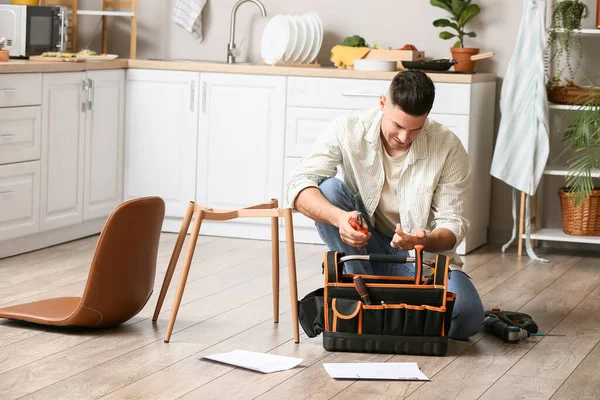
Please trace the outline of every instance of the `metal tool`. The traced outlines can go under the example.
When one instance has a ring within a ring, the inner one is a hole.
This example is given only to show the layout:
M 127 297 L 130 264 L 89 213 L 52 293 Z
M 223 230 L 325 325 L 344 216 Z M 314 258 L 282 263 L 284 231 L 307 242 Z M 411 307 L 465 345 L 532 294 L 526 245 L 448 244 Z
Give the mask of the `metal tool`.
M 350 218 L 349 221 L 350 225 L 356 230 L 362 233 L 367 234 L 368 232 L 368 228 L 364 227 L 363 224 L 363 220 L 362 216 L 359 212 L 356 218 Z
M 521 312 L 503 311 L 499 309 L 485 310 L 485 316 L 484 329 L 489 332 L 503 339 L 505 343 L 516 343 L 531 336 L 565 336 L 563 335 L 538 333 L 538 327 L 530 315 Z

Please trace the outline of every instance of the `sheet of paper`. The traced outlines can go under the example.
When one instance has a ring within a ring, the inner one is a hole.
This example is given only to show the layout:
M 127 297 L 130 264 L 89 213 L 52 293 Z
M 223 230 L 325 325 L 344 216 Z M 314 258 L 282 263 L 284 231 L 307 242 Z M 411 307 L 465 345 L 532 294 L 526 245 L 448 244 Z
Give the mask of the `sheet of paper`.
M 323 365 L 328 374 L 333 378 L 340 379 L 369 379 L 402 380 L 423 380 L 427 381 L 430 379 L 422 373 L 416 362 L 402 362 L 400 363 L 324 363 Z
M 265 373 L 269 373 L 291 369 L 301 363 L 304 359 L 249 351 L 236 349 L 236 350 L 230 352 L 217 354 L 203 357 L 208 359 L 245 368 Z

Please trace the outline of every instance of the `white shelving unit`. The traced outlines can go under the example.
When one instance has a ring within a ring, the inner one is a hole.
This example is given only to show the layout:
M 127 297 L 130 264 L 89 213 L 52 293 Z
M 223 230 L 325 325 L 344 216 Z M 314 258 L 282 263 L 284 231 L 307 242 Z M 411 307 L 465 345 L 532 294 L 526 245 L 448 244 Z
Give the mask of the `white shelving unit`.
M 565 234 L 562 229 L 552 228 L 541 228 L 531 231 L 530 240 L 552 241 L 589 244 L 600 244 L 600 236 L 580 236 Z M 565 177 L 568 173 L 568 166 L 560 164 L 548 164 L 544 170 L 543 174 L 547 176 L 560 176 Z M 578 105 L 569 105 L 549 103 L 548 107 L 550 111 L 555 110 L 571 111 L 576 112 L 582 110 L 591 109 L 589 107 Z M 524 210 L 525 194 L 522 192 L 521 201 L 521 214 L 520 235 L 522 239 L 519 243 L 518 254 L 520 257 L 523 252 L 523 241 L 526 240 L 526 234 L 523 233 L 524 215 Z M 600 37 L 600 29 L 581 29 L 573 32 L 582 35 L 596 35 Z M 596 178 L 600 178 L 600 170 L 592 170 L 592 177 Z M 564 32 L 564 29 L 555 29 L 556 32 Z
M 129 17 L 133 17 L 136 15 L 132 12 L 120 11 L 112 11 L 90 10 L 78 10 L 77 13 L 79 15 L 105 16 L 112 16 Z

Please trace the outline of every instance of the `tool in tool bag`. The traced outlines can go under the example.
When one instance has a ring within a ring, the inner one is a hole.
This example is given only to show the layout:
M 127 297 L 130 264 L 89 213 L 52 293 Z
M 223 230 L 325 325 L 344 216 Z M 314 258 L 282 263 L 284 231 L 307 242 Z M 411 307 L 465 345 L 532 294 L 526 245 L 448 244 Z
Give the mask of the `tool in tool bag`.
M 355 287 L 361 297 L 362 302 L 366 305 L 371 305 L 372 303 L 370 299 L 369 295 L 364 279 L 359 275 L 353 277 L 354 285 Z
M 451 327 L 453 310 L 457 295 L 448 290 L 449 257 L 439 254 L 435 256 L 435 261 L 423 260 L 423 246 L 415 246 L 415 257 L 388 254 L 346 255 L 342 252 L 330 251 L 325 254 L 324 266 L 324 286 L 308 294 L 298 302 L 300 324 L 309 338 L 323 333 L 323 347 L 328 351 L 340 351 L 441 356 L 447 353 L 448 333 Z M 415 263 L 415 276 L 392 276 L 343 273 L 344 263 L 353 260 L 382 263 Z M 432 280 L 423 277 L 423 264 L 432 267 Z

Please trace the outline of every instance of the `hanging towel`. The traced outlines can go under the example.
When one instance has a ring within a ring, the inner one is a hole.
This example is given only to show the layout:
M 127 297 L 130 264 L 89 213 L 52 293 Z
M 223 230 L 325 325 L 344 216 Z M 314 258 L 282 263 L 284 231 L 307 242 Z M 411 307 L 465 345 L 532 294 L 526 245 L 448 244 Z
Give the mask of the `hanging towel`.
M 173 22 L 183 27 L 186 31 L 191 33 L 193 38 L 198 42 L 203 42 L 202 25 L 201 14 L 206 1 L 207 0 L 175 0 L 172 17 Z
M 517 190 L 524 192 L 528 195 L 526 203 L 526 243 L 528 255 L 533 259 L 543 261 L 534 254 L 530 244 L 530 196 L 534 195 L 546 165 L 549 153 L 548 122 L 548 106 L 544 65 L 544 53 L 546 38 L 545 21 L 544 12 L 546 3 L 542 0 L 523 0 L 523 11 L 516 45 L 509 64 L 502 88 L 500 103 L 501 119 L 491 167 L 491 175 L 513 187 L 512 205 L 513 217 L 513 234 L 509 242 L 503 248 L 503 252 L 516 237 L 516 214 Z

